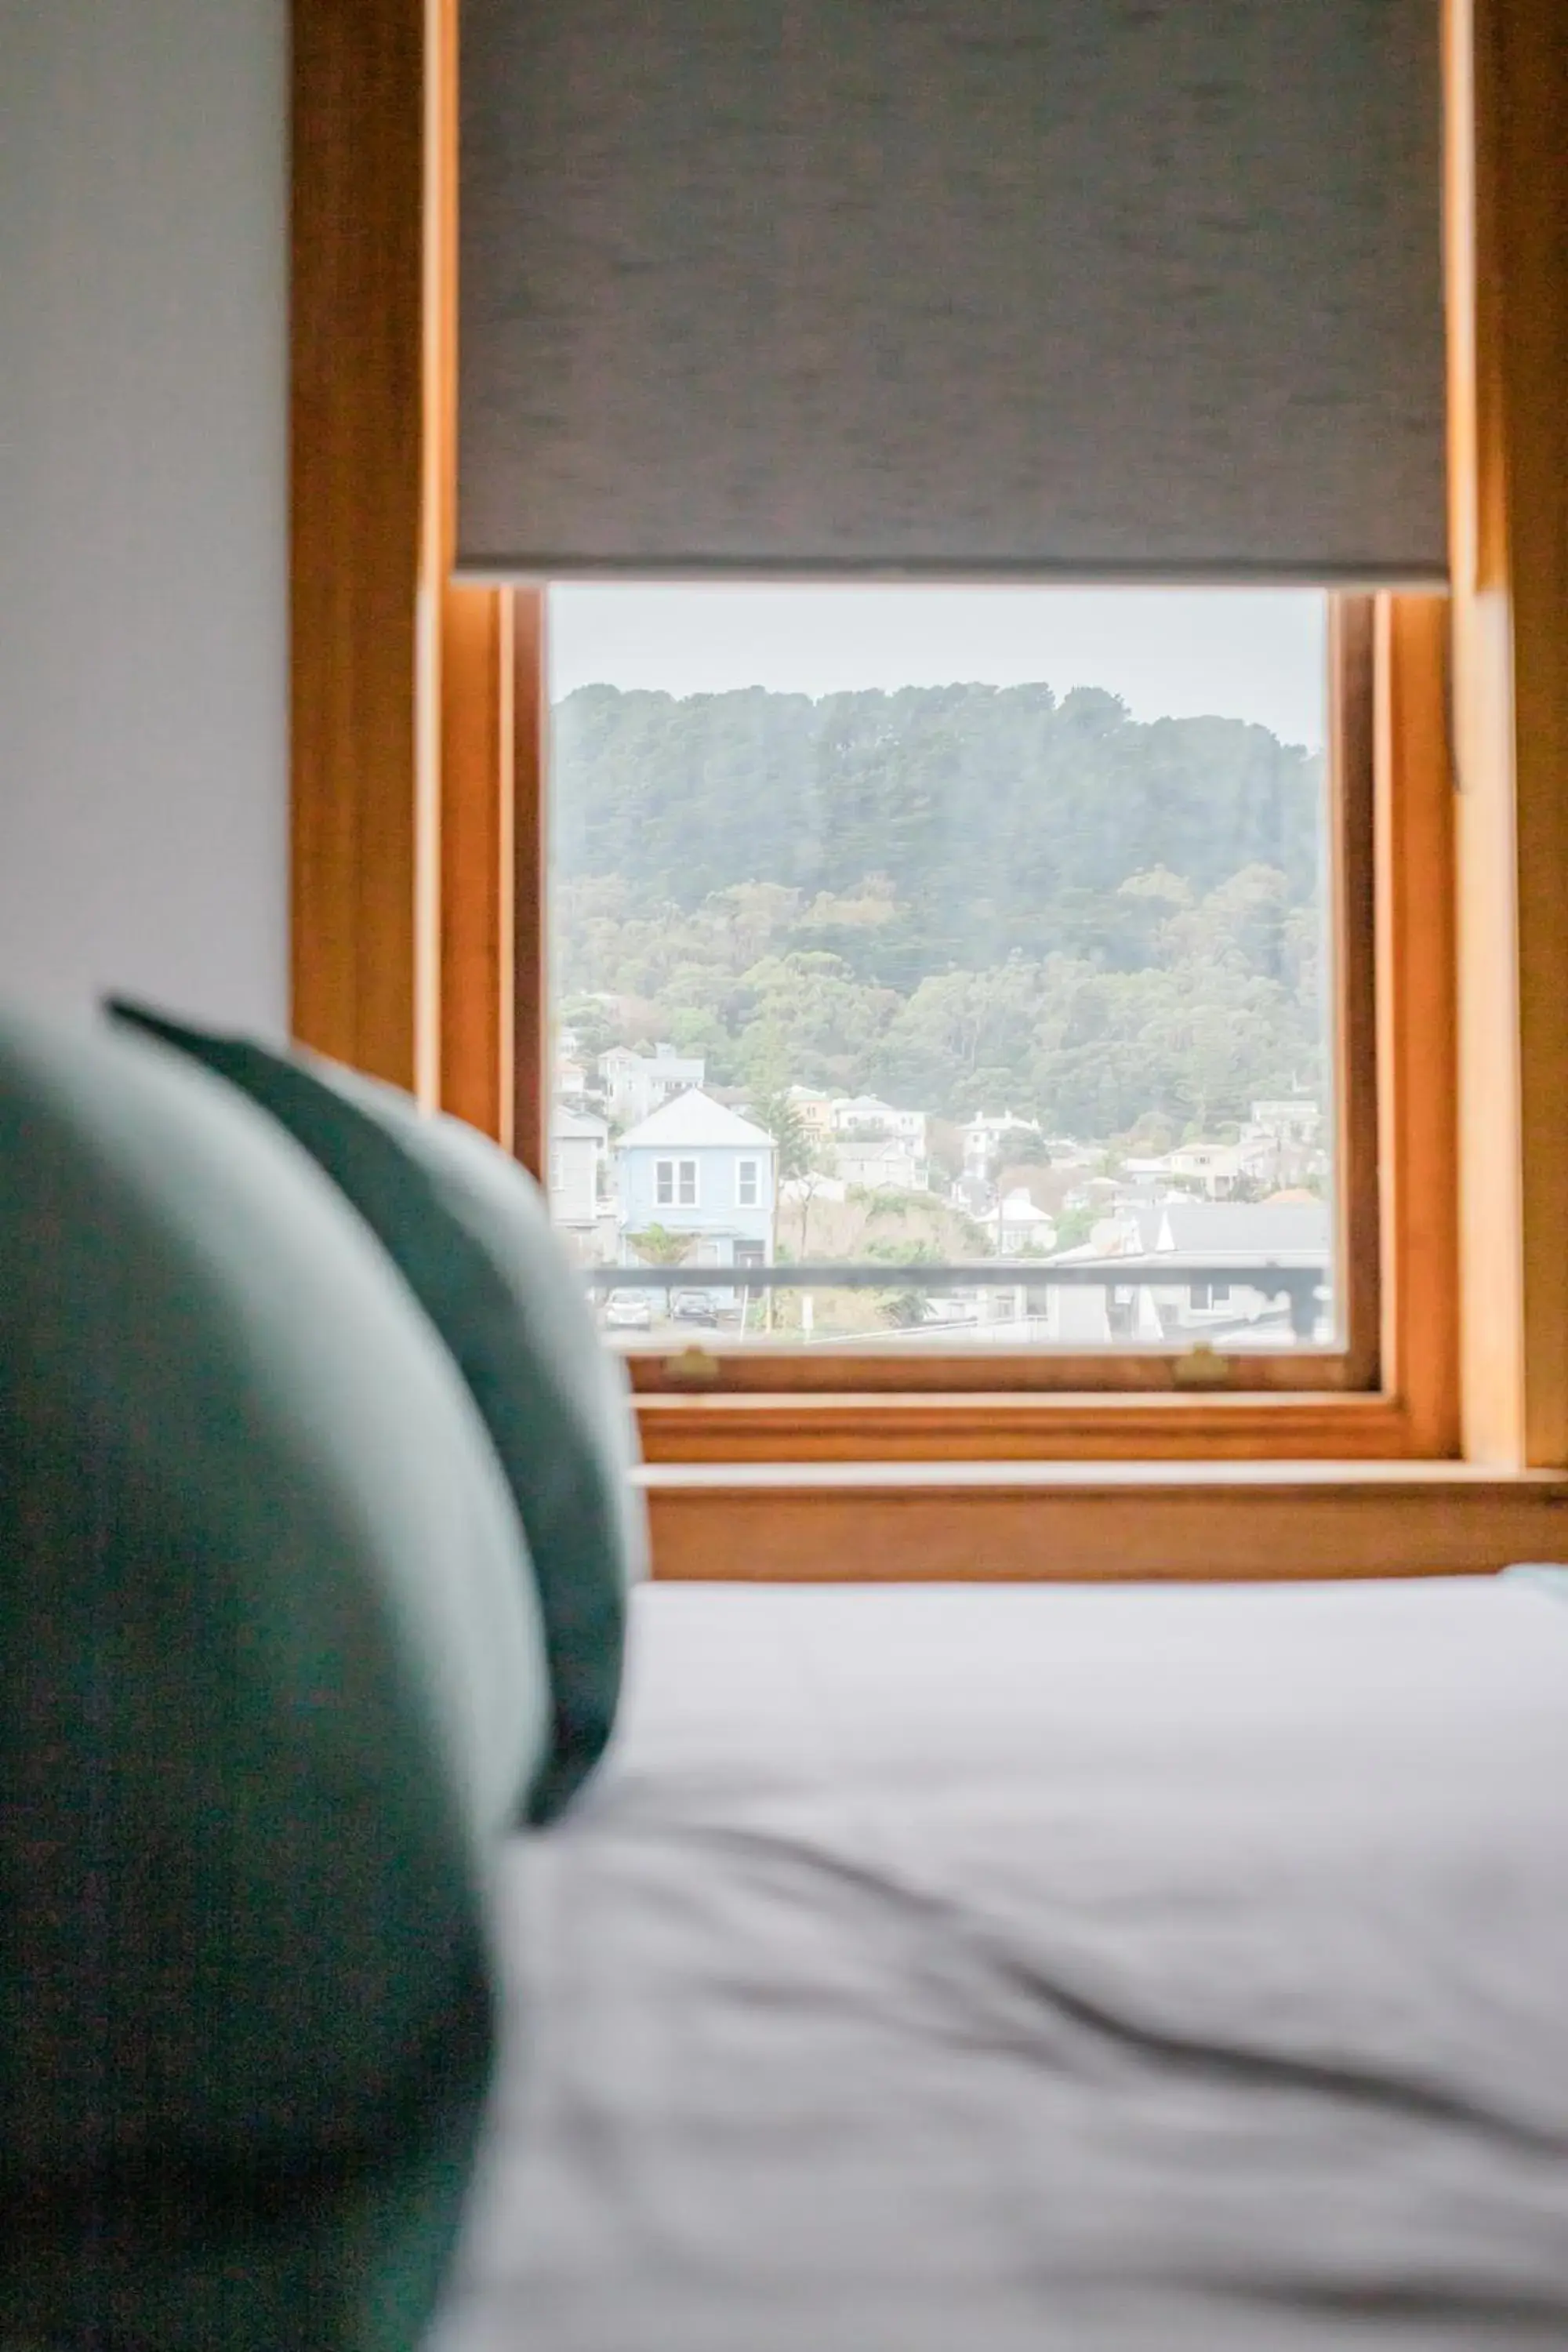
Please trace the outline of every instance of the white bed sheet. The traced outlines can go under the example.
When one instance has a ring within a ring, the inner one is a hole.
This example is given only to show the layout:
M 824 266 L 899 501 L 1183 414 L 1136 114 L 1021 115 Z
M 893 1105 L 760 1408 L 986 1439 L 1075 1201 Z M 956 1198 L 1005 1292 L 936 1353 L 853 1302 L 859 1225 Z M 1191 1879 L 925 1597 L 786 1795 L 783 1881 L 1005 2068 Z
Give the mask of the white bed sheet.
M 1568 1608 L 1527 1582 L 1466 1580 L 1274 1589 L 647 1587 L 637 1594 L 626 1716 L 605 1771 L 567 1822 L 510 1853 L 500 1897 L 510 1985 L 505 2056 L 464 2250 L 436 2339 L 440 2352 L 1226 2352 L 1568 2347 Z

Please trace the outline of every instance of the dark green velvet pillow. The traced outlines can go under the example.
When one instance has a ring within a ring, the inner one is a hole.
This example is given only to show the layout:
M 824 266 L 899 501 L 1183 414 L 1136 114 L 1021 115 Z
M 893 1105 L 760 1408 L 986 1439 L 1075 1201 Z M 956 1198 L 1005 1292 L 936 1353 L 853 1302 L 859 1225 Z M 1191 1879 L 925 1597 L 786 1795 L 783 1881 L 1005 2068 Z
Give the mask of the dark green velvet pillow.
M 132 1034 L 76 1035 L 0 1017 L 0 2336 L 198 2352 L 243 2345 L 412 2346 L 433 2303 L 489 2076 L 487 1883 L 489 1855 L 537 1775 L 551 1722 L 542 1632 L 517 1512 L 467 1386 L 362 1220 L 279 1126 L 207 1073 Z
M 110 1009 L 222 1075 L 279 1120 L 338 1184 L 385 1247 L 451 1350 L 488 1427 L 523 1522 L 542 1606 L 554 1703 L 554 1741 L 530 1806 L 535 1822 L 553 1818 L 592 1769 L 610 1737 L 619 1692 L 627 1586 L 645 1570 L 646 1538 L 641 1502 L 633 1486 L 634 1424 L 623 1372 L 600 1342 L 584 1297 L 552 1230 L 539 1189 L 516 1161 L 463 1122 L 423 1114 L 408 1096 L 310 1054 L 280 1055 L 247 1039 L 203 1033 L 118 1000 Z

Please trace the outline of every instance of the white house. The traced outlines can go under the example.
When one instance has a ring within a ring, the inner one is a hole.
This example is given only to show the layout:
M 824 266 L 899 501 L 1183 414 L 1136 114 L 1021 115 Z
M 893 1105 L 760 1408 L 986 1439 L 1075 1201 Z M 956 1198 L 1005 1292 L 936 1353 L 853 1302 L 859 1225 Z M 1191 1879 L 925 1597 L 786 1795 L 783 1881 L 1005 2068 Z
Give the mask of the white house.
M 926 1116 L 924 1112 L 901 1109 L 873 1095 L 834 1097 L 827 1106 L 833 1167 L 837 1176 L 847 1184 L 868 1190 L 930 1190 Z
M 995 1211 L 996 1248 L 999 1255 L 1013 1255 L 1026 1249 L 1048 1251 L 1055 1246 L 1057 1226 L 1050 1213 L 1037 1205 L 1025 1187 L 1016 1187 L 1004 1195 Z
M 713 1265 L 763 1265 L 772 1262 L 776 1191 L 776 1147 L 770 1134 L 696 1088 L 662 1105 L 622 1137 L 616 1150 L 617 1175 L 617 1225 L 622 1263 L 637 1257 L 630 1236 L 653 1227 L 694 1237 L 690 1262 Z
M 830 1106 L 831 1125 L 835 1135 L 864 1138 L 894 1136 L 909 1145 L 916 1157 L 924 1159 L 927 1147 L 927 1116 L 924 1112 L 901 1109 L 875 1096 L 864 1095 L 855 1097 L 835 1097 Z
M 1252 1102 L 1250 1120 L 1242 1129 L 1238 1147 L 1248 1161 L 1249 1171 L 1264 1185 L 1282 1188 L 1299 1184 L 1309 1177 L 1327 1173 L 1328 1160 L 1323 1142 L 1323 1124 L 1320 1104 L 1310 1097 Z
M 1281 1144 L 1310 1147 L 1319 1141 L 1323 1122 L 1320 1102 L 1310 1097 L 1295 1097 L 1264 1101 L 1254 1101 L 1250 1106 L 1250 1122 L 1253 1127 L 1278 1139 Z
M 1268 1265 L 1329 1276 L 1332 1252 L 1330 1217 L 1326 1203 L 1311 1199 L 1299 1202 L 1171 1202 L 1141 1219 L 1146 1234 L 1154 1223 L 1152 1255 L 1175 1261 L 1173 1280 L 1151 1291 L 1164 1337 L 1194 1340 L 1204 1337 L 1223 1347 L 1290 1344 L 1289 1316 L 1284 1298 L 1246 1280 L 1248 1269 Z M 1321 1340 L 1329 1338 L 1329 1311 L 1320 1302 L 1315 1336 Z M 1180 1278 L 1183 1260 L 1193 1269 L 1191 1279 Z
M 548 1192 L 552 1222 L 568 1240 L 576 1256 L 595 1257 L 609 1130 L 605 1119 L 559 1103 L 552 1108 L 549 1143 Z
M 1326 1171 L 1327 1157 L 1321 1142 L 1321 1113 L 1316 1101 L 1304 1097 L 1252 1103 L 1250 1120 L 1242 1127 L 1235 1141 L 1199 1140 L 1177 1146 L 1161 1158 L 1126 1160 L 1126 1172 L 1142 1177 L 1163 1176 L 1199 1192 L 1209 1201 L 1223 1202 L 1246 1192 L 1293 1185 Z
M 658 1043 L 652 1055 L 641 1055 L 626 1047 L 614 1047 L 600 1057 L 599 1066 L 609 1117 L 623 1128 L 638 1125 L 666 1102 L 705 1083 L 706 1064 L 703 1056 L 682 1056 L 672 1044 Z
M 1285 1297 L 1244 1279 L 1249 1270 L 1269 1265 L 1328 1278 L 1332 1249 L 1328 1211 L 1321 1202 L 1215 1202 L 1178 1197 L 1152 1202 L 1123 1202 L 1095 1225 L 1089 1242 L 1056 1254 L 1053 1264 L 1107 1264 L 1107 1282 L 1055 1290 L 1046 1299 L 1042 1337 L 1056 1345 L 1190 1347 L 1203 1339 L 1223 1350 L 1289 1346 L 1293 1335 Z M 1330 1336 L 1331 1311 L 1320 1302 L 1315 1337 L 1321 1342 Z M 1132 1281 L 1133 1273 L 1160 1276 L 1155 1281 Z
M 1237 1145 L 1216 1142 L 1194 1142 L 1175 1148 L 1165 1158 L 1163 1171 L 1177 1182 L 1199 1188 L 1207 1199 L 1219 1202 L 1229 1197 L 1240 1178 L 1247 1172 L 1245 1157 Z
M 929 1189 L 929 1162 L 917 1155 L 912 1145 L 902 1137 L 885 1135 L 863 1137 L 841 1136 L 835 1139 L 833 1153 L 834 1171 L 845 1183 L 867 1190 L 923 1191 Z
M 1000 1116 L 978 1114 L 962 1128 L 965 1173 L 985 1176 L 1002 1141 L 1008 1133 L 1017 1131 L 1039 1137 L 1041 1129 L 1037 1120 L 1006 1111 Z

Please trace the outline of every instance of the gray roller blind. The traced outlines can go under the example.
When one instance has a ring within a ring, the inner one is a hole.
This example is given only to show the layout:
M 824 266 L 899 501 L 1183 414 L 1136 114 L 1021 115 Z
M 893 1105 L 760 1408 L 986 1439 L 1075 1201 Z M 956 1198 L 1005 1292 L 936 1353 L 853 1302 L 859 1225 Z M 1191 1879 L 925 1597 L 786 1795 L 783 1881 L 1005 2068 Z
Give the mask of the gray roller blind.
M 568 576 L 606 572 L 1417 582 L 1442 577 L 1446 558 L 1439 193 L 1438 0 L 463 0 L 458 561 L 466 570 Z

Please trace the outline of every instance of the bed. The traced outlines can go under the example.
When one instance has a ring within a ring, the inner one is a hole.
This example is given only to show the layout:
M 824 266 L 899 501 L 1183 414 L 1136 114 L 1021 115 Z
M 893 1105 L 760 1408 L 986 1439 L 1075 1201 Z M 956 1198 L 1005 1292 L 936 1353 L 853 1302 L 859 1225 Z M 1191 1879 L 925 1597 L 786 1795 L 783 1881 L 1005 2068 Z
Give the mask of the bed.
M 612 1758 L 566 1821 L 509 1849 L 498 1899 L 509 1982 L 506 2044 L 464 2242 L 433 2340 L 437 2352 L 1258 2352 L 1568 2346 L 1568 1607 L 1542 1583 L 1516 1578 L 1279 1588 L 645 1587 L 637 1597 L 630 1684 Z

